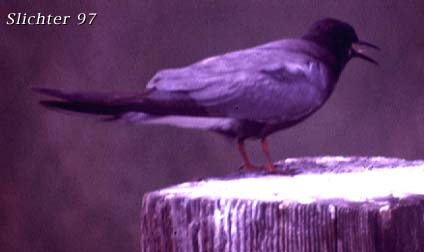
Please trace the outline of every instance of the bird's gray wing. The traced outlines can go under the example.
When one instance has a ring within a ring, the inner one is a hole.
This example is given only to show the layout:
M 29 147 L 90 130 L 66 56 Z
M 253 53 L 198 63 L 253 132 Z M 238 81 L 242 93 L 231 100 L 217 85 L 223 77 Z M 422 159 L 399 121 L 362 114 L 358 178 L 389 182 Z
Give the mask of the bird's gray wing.
M 183 101 L 199 112 L 198 116 L 227 117 L 257 121 L 268 121 L 295 120 L 317 108 L 325 100 L 324 89 L 333 78 L 331 73 L 323 62 L 326 53 L 300 40 L 282 40 L 253 48 L 229 53 L 205 59 L 183 68 L 160 70 L 147 85 L 148 90 L 154 90 L 149 98 L 155 101 L 168 103 L 178 107 L 178 101 Z

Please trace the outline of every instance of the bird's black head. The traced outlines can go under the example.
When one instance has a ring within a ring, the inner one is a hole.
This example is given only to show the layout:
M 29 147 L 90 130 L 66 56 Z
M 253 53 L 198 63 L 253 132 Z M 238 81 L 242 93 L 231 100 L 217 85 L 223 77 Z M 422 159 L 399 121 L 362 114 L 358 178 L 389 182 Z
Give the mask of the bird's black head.
M 308 40 L 312 41 L 329 50 L 333 53 L 342 69 L 346 63 L 353 57 L 358 57 L 373 63 L 377 63 L 376 61 L 356 50 L 352 46 L 356 44 L 370 47 L 378 50 L 378 47 L 370 43 L 359 40 L 355 31 L 351 25 L 342 21 L 331 18 L 327 18 L 318 21 L 313 24 L 302 38 Z

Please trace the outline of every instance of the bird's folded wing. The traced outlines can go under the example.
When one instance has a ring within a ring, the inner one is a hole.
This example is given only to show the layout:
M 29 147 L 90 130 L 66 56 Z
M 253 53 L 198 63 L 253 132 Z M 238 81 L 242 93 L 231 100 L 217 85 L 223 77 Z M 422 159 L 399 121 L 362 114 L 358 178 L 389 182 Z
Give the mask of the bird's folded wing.
M 147 88 L 154 91 L 149 95 L 149 99 L 159 102 L 167 103 L 173 106 L 178 106 L 178 100 L 190 106 L 186 109 L 194 109 L 200 113 L 196 116 L 211 116 L 228 117 L 258 121 L 273 120 L 296 119 L 308 113 L 322 102 L 322 94 L 320 90 L 329 80 L 329 73 L 313 52 L 307 53 L 301 48 L 283 42 L 281 43 L 273 43 L 250 49 L 233 52 L 206 59 L 184 68 L 162 70 L 156 74 L 148 84 Z M 184 114 L 183 104 L 181 110 L 179 114 Z M 177 112 L 170 109 L 170 113 Z

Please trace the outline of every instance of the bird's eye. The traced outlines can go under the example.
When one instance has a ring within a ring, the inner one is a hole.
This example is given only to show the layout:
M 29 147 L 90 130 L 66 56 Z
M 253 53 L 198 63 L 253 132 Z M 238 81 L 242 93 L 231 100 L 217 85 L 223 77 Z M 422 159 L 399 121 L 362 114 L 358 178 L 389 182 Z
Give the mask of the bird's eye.
M 348 54 L 349 59 L 353 57 L 354 56 L 354 52 L 353 48 L 350 48 Z

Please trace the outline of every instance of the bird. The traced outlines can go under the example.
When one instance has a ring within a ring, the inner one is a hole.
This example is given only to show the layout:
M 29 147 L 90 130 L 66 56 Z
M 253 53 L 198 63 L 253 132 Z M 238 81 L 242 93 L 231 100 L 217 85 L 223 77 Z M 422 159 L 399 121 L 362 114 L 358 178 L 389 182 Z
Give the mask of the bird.
M 266 137 L 276 132 L 296 125 L 312 115 L 327 101 L 333 92 L 341 74 L 347 63 L 354 57 L 379 65 L 376 61 L 363 53 L 366 48 L 379 49 L 376 45 L 359 39 L 352 25 L 334 18 L 324 18 L 313 23 L 301 38 L 289 38 L 277 40 L 246 49 L 237 50 L 206 58 L 183 67 L 160 70 L 151 79 L 142 91 L 130 93 L 67 91 L 37 86 L 32 89 L 51 98 L 43 100 L 39 103 L 48 108 L 95 115 L 106 121 L 120 120 L 150 125 L 169 125 L 182 128 L 191 128 L 215 132 L 234 140 L 241 156 L 244 170 L 260 169 L 270 172 L 276 172 L 276 168 L 272 160 Z M 267 162 L 259 168 L 251 163 L 245 150 L 245 140 L 260 140 L 262 150 Z

